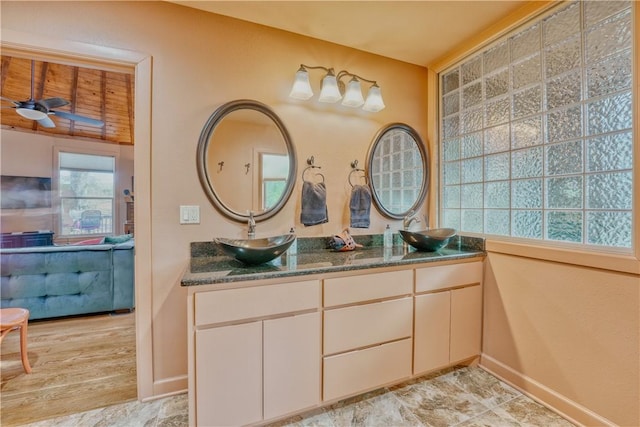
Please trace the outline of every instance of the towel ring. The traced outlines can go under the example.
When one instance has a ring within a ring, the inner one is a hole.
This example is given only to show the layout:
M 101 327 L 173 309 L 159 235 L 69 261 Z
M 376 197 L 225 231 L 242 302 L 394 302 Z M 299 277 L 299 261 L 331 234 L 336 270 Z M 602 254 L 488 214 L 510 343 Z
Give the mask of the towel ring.
M 348 181 L 352 188 L 354 187 L 354 185 L 351 180 L 353 173 L 358 172 L 363 172 L 364 174 L 365 170 L 364 169 L 354 168 L 353 168 L 349 174 L 348 177 Z M 366 175 L 364 175 L 361 177 L 365 179 L 365 183 L 368 183 L 368 180 Z
M 302 173 L 302 180 L 305 181 L 306 181 L 305 177 L 305 173 L 307 170 L 316 168 L 320 170 L 321 166 L 310 165 L 305 168 Z M 321 176 L 322 177 L 322 181 L 323 183 L 325 182 L 325 178 L 323 174 L 319 173 L 314 174 L 317 176 Z

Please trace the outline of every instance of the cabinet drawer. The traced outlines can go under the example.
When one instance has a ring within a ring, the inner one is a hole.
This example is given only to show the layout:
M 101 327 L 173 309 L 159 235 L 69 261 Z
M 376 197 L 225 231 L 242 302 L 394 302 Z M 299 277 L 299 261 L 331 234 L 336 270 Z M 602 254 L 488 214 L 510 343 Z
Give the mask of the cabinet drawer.
M 362 275 L 340 278 L 326 279 L 324 282 L 324 306 L 327 307 L 346 304 L 363 301 L 379 299 L 403 295 L 412 294 L 413 270 L 399 271 Z
M 319 308 L 320 298 L 319 280 L 309 281 L 287 283 L 226 290 L 202 292 L 195 294 L 195 325 L 201 325 L 212 324 L 271 315 Z
M 416 269 L 416 291 L 417 293 L 471 284 L 481 283 L 483 272 L 482 262 L 474 262 L 470 263 L 456 264 Z
M 331 354 L 412 336 L 412 318 L 413 310 L 411 297 L 399 299 L 324 311 L 324 354 Z
M 365 349 L 337 355 L 324 358 L 323 401 L 331 400 L 346 396 L 404 379 L 411 376 L 411 364 L 412 340 L 408 338 L 403 340 Z

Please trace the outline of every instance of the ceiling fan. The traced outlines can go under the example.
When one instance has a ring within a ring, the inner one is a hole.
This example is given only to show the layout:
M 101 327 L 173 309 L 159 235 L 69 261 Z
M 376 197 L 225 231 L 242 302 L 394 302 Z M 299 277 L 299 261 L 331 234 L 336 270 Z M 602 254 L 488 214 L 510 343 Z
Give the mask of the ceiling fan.
M 40 126 L 47 128 L 52 128 L 56 126 L 49 116 L 54 115 L 65 119 L 84 122 L 90 125 L 100 127 L 104 126 L 104 122 L 87 117 L 62 111 L 55 111 L 52 109 L 68 105 L 71 103 L 63 98 L 56 97 L 37 100 L 34 99 L 34 69 L 35 61 L 31 60 L 31 94 L 29 99 L 25 101 L 17 101 L 4 97 L 0 96 L 0 99 L 12 103 L 13 107 L 1 107 L 4 108 L 13 108 L 21 116 L 25 118 L 37 121 Z

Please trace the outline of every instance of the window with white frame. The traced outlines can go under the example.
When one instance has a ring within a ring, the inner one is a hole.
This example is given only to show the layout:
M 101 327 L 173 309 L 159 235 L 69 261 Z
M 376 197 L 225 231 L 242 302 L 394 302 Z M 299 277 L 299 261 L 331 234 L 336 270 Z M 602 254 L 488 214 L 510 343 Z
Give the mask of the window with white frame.
M 566 242 L 590 246 L 631 248 L 633 223 L 633 99 L 632 92 L 633 24 L 632 1 L 572 1 L 555 8 L 541 17 L 528 23 L 440 74 L 440 116 L 441 166 L 440 225 L 471 233 Z
M 113 226 L 115 185 L 115 157 L 111 156 L 85 154 L 65 152 L 59 152 L 59 178 L 58 182 L 60 214 L 59 234 L 65 236 L 74 235 L 101 234 L 113 234 Z
M 260 153 L 261 179 L 261 206 L 263 210 L 271 209 L 281 198 L 284 193 L 289 172 L 289 159 L 288 155 L 278 154 Z

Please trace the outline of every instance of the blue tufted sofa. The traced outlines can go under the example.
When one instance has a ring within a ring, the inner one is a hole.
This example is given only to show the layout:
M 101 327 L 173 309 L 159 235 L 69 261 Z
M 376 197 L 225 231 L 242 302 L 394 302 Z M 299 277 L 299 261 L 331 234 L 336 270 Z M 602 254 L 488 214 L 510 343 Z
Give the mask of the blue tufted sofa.
M 30 319 L 37 319 L 130 309 L 134 309 L 134 241 L 130 240 L 124 243 L 75 246 L 48 246 L 7 249 L 0 250 L 0 307 L 22 307 L 30 310 Z

